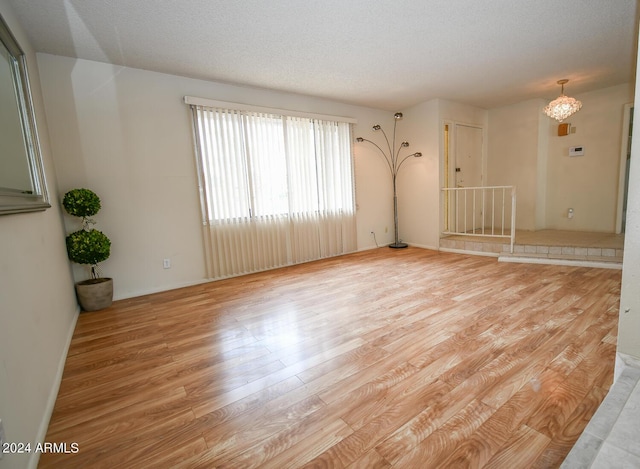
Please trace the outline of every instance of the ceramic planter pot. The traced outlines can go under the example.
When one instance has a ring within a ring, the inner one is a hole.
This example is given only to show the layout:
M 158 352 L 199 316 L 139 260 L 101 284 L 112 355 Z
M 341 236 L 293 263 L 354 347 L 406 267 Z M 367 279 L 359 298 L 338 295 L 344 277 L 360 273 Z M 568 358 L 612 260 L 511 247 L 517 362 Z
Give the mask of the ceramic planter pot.
M 112 304 L 113 296 L 113 280 L 110 278 L 98 278 L 83 281 L 76 283 L 76 292 L 79 303 L 84 311 L 97 311 L 108 307 Z

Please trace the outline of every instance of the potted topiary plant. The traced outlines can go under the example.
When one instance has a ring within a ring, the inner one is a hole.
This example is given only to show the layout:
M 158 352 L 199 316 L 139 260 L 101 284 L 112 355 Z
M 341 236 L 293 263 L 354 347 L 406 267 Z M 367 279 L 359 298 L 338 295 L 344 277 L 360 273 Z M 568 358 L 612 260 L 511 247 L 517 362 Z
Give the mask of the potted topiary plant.
M 101 277 L 98 264 L 109 258 L 111 242 L 105 234 L 91 227 L 96 223 L 92 218 L 101 209 L 100 198 L 91 190 L 81 188 L 71 190 L 64 195 L 62 204 L 67 213 L 81 218 L 81 229 L 70 234 L 66 238 L 66 245 L 69 258 L 72 262 L 89 266 L 90 278 L 76 283 L 76 291 L 79 302 L 84 311 L 94 311 L 106 308 L 111 305 L 113 296 L 113 279 Z

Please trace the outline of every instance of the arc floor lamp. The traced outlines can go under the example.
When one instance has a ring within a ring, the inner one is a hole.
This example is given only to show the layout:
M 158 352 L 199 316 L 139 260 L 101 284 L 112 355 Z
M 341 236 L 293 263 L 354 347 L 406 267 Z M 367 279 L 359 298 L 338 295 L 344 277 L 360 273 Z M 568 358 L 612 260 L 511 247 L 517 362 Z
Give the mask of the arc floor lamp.
M 403 114 L 397 111 L 394 115 L 394 124 L 392 141 L 390 142 L 384 130 L 377 124 L 371 128 L 375 131 L 380 131 L 384 136 L 387 148 L 383 150 L 379 145 L 372 141 L 361 137 L 356 138 L 357 142 L 367 142 L 375 146 L 380 152 L 386 161 L 392 177 L 393 189 L 394 223 L 394 233 L 395 235 L 394 242 L 388 246 L 391 248 L 406 248 L 408 245 L 399 241 L 398 218 L 397 193 L 397 175 L 400 168 L 405 161 L 412 157 L 421 157 L 423 153 L 416 152 L 400 158 L 400 151 L 404 148 L 409 147 L 409 142 L 405 141 L 401 142 L 396 151 L 394 151 L 396 143 L 396 130 L 397 122 L 403 118 Z

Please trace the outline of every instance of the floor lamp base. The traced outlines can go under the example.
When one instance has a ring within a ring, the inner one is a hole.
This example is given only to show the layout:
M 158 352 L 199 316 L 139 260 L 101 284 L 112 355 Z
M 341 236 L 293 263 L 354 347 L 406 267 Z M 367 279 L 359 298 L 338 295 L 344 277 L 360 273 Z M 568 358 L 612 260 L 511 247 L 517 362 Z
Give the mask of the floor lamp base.
M 399 242 L 397 243 L 393 243 L 388 246 L 391 248 L 397 249 L 400 248 L 407 248 L 409 244 L 405 243 Z

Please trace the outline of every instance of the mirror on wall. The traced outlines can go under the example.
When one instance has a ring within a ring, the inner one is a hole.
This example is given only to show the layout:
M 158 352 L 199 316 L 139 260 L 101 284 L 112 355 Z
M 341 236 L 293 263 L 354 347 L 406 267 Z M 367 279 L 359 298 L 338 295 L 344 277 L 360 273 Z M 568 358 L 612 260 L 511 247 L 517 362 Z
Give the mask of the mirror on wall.
M 49 207 L 38 139 L 24 54 L 1 15 L 0 17 L 0 215 L 23 212 L 43 210 Z

